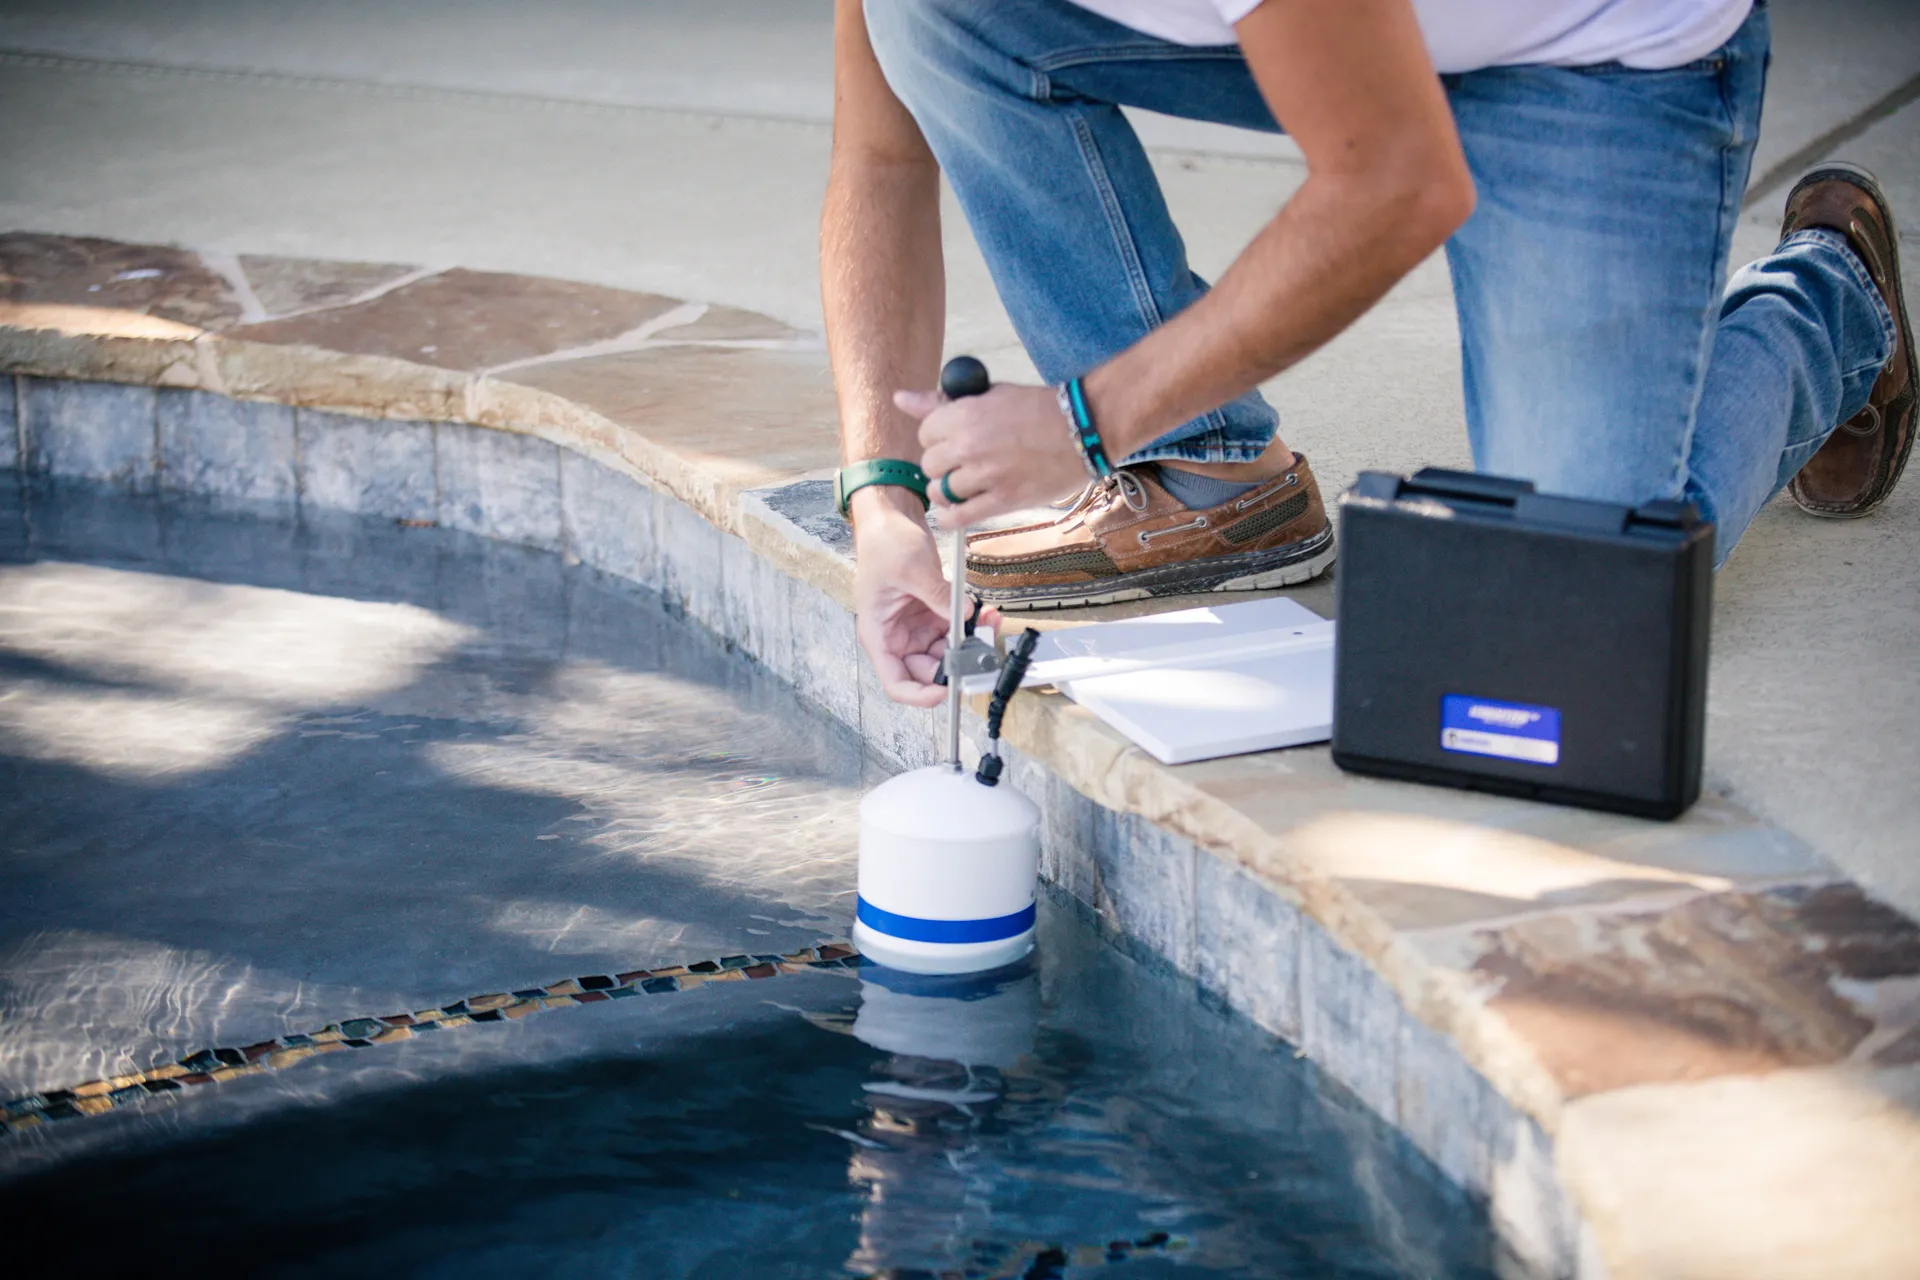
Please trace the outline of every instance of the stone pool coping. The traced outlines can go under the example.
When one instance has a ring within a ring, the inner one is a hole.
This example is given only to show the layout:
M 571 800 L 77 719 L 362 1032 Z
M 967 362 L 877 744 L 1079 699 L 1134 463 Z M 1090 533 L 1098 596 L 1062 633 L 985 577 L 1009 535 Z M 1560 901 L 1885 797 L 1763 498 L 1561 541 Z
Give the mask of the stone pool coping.
M 1316 748 L 1164 767 L 1062 698 L 1021 698 L 1006 722 L 1015 781 L 1048 811 L 1044 871 L 1122 938 L 1302 1048 L 1469 1190 L 1486 1197 L 1517 1269 L 1538 1275 L 1896 1275 L 1920 1273 L 1920 1241 L 1903 1232 L 1920 1187 L 1920 932 L 1788 834 L 1711 794 L 1680 823 L 1661 824 L 1345 776 Z M 932 757 L 932 718 L 885 701 L 854 645 L 847 534 L 829 508 L 826 477 L 837 460 L 831 384 L 819 338 L 749 312 L 573 282 L 389 264 L 333 263 L 17 233 L 0 241 L 0 468 L 227 503 L 302 504 L 436 523 L 555 551 L 645 584 L 756 659 L 901 766 Z

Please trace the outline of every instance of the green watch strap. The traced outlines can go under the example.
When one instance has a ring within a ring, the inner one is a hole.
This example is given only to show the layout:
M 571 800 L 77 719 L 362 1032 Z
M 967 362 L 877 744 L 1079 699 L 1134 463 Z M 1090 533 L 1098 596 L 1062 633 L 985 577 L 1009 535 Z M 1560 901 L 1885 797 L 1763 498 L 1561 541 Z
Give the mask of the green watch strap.
M 874 459 L 855 462 L 841 468 L 836 475 L 834 495 L 838 512 L 844 518 L 848 517 L 850 499 L 858 489 L 873 485 L 890 485 L 906 488 L 915 494 L 925 506 L 930 504 L 927 493 L 928 480 L 920 466 L 914 463 L 895 459 Z

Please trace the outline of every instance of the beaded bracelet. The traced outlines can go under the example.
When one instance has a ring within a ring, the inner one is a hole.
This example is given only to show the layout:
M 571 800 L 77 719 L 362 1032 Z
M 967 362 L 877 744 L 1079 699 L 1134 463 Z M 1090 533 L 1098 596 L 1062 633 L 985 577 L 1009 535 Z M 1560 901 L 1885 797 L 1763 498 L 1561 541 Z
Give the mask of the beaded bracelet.
M 1112 476 L 1114 469 L 1086 402 L 1081 378 L 1075 377 L 1062 384 L 1056 392 L 1059 407 L 1071 426 L 1074 443 L 1091 478 L 1099 480 Z

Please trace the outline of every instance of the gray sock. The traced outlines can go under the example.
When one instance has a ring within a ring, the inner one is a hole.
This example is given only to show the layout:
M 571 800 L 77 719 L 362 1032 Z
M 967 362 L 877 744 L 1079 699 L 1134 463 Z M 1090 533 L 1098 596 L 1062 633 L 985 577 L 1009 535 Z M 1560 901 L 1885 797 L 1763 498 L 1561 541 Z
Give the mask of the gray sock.
M 1232 500 L 1258 487 L 1258 483 L 1246 483 L 1226 481 L 1208 476 L 1162 466 L 1158 470 L 1158 483 L 1190 510 L 1204 510 Z

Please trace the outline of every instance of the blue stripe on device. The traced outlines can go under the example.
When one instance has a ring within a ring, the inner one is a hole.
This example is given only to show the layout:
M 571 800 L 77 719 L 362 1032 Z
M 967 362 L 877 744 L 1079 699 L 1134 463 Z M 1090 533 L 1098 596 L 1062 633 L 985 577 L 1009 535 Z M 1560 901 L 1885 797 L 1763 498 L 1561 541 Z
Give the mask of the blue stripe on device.
M 936 943 L 976 943 L 996 941 L 1017 936 L 1034 926 L 1037 908 L 1033 903 L 1015 913 L 991 919 L 945 920 L 914 917 L 883 911 L 861 897 L 857 899 L 857 919 L 878 932 L 901 940 Z

